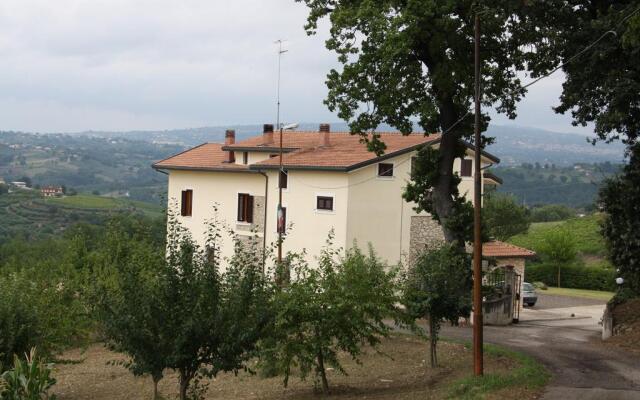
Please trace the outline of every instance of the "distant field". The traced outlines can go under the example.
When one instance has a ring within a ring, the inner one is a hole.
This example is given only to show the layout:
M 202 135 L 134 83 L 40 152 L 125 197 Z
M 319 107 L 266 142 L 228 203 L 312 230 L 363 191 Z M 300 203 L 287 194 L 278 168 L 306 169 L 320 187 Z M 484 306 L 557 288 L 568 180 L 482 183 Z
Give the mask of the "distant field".
M 578 289 L 558 288 L 550 287 L 546 290 L 540 292 L 542 293 L 552 295 L 585 298 L 601 300 L 608 301 L 613 297 L 614 293 L 613 292 L 590 290 Z
M 57 234 L 72 225 L 81 222 L 94 224 L 100 223 L 111 216 L 120 213 L 141 214 L 153 218 L 160 218 L 164 214 L 161 207 L 153 204 L 125 199 L 104 197 L 88 194 L 81 194 L 56 198 L 42 198 L 38 191 L 28 191 L 24 190 L 0 196 L 0 241 L 19 235 L 29 238 L 36 238 L 44 236 Z
M 595 214 L 586 217 L 570 219 L 565 221 L 537 223 L 532 224 L 528 233 L 515 236 L 509 240 L 511 243 L 534 250 L 538 250 L 546 233 L 552 230 L 560 228 L 567 229 L 576 238 L 578 250 L 585 259 L 586 264 L 593 264 L 603 262 L 603 258 L 606 254 L 605 242 L 600 234 L 600 223 L 603 215 Z

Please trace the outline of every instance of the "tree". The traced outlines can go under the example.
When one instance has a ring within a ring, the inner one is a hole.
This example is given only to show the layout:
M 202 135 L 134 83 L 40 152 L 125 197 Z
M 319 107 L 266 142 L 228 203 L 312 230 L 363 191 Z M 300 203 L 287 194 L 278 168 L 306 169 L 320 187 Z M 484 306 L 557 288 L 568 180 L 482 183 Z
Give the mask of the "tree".
M 491 193 L 489 196 L 485 196 L 484 200 L 482 217 L 488 236 L 500 240 L 506 240 L 511 237 L 521 233 L 526 233 L 530 225 L 530 218 L 527 208 L 518 204 L 516 198 L 512 195 L 506 195 L 498 193 Z
M 356 248 L 349 250 L 341 260 L 337 260 L 337 253 L 329 245 L 320 256 L 318 268 L 310 268 L 293 254 L 288 257 L 287 262 L 292 265 L 292 278 L 287 288 L 278 292 L 275 298 L 276 316 L 273 331 L 276 339 L 270 343 L 277 343 L 276 348 L 264 348 L 269 358 L 275 358 L 279 369 L 284 372 L 284 384 L 287 385 L 293 367 L 298 366 L 302 380 L 311 374 L 320 382 L 324 394 L 329 394 L 329 385 L 326 373 L 327 365 L 331 366 L 341 373 L 345 372 L 338 358 L 338 352 L 345 352 L 358 361 L 363 345 L 376 346 L 382 337 L 386 337 L 391 329 L 383 320 L 398 315 L 395 276 L 394 270 L 386 272 L 387 267 L 371 252 L 366 255 Z
M 123 226 L 116 223 L 111 225 L 107 233 L 105 245 L 98 257 L 99 261 L 94 267 L 96 281 L 92 298 L 97 318 L 101 323 L 110 349 L 128 355 L 131 360 L 119 362 L 137 376 L 148 374 L 152 378 L 154 386 L 154 399 L 158 398 L 158 382 L 162 379 L 164 370 L 169 367 L 169 358 L 173 333 L 167 330 L 164 321 L 168 317 L 163 295 L 166 288 L 162 279 L 163 247 L 154 245 L 147 239 L 131 240 L 131 236 Z
M 632 296 L 640 296 L 640 261 L 637 257 L 640 251 L 640 145 L 636 144 L 631 150 L 631 157 L 628 164 L 624 168 L 621 175 L 608 179 L 603 186 L 599 195 L 602 208 L 606 216 L 602 226 L 602 232 L 606 242 L 611 263 L 619 270 L 620 275 L 624 280 L 624 287 L 631 291 Z
M 270 288 L 263 276 L 261 255 L 254 240 L 248 247 L 235 238 L 235 254 L 224 267 L 217 248 L 222 236 L 221 225 L 215 219 L 210 222 L 207 235 L 206 247 L 202 248 L 193 241 L 188 231 L 178 223 L 175 215 L 170 210 L 168 225 L 167 246 L 159 248 L 156 254 L 132 252 L 130 257 L 116 258 L 114 267 L 111 272 L 115 277 L 106 276 L 107 285 L 99 315 L 103 320 L 109 340 L 113 342 L 113 348 L 129 355 L 132 362 L 124 364 L 135 374 L 150 374 L 157 384 L 165 367 L 179 372 L 179 395 L 181 400 L 201 394 L 203 387 L 190 385 L 201 377 L 215 377 L 218 373 L 246 369 L 245 363 L 254 353 L 255 347 L 270 319 Z
M 465 149 L 461 139 L 470 139 L 472 135 L 474 84 L 473 56 L 475 12 L 482 12 L 482 103 L 486 106 L 497 104 L 496 110 L 514 118 L 516 103 L 525 93 L 516 72 L 528 69 L 535 77 L 552 66 L 547 53 L 558 12 L 555 7 L 563 2 L 519 2 L 485 1 L 478 10 L 475 1 L 424 0 L 420 1 L 312 0 L 297 0 L 305 3 L 310 10 L 306 25 L 307 33 L 314 34 L 321 18 L 329 16 L 331 22 L 330 39 L 326 41 L 327 48 L 336 52 L 342 67 L 340 71 L 333 69 L 328 74 L 327 84 L 329 91 L 325 104 L 341 118 L 349 122 L 351 132 L 361 134 L 371 150 L 381 155 L 385 148 L 378 135 L 369 133 L 383 123 L 396 127 L 404 134 L 413 132 L 413 121 L 417 121 L 426 133 L 443 132 L 438 148 L 423 152 L 418 159 L 427 175 L 408 185 L 405 198 L 418 204 L 419 208 L 431 213 L 441 223 L 446 241 L 462 243 L 467 232 L 460 228 L 470 225 L 468 208 L 457 192 L 458 180 L 453 171 L 454 160 L 464 155 Z M 483 113 L 481 129 L 485 129 L 490 118 Z M 483 144 L 490 143 L 490 138 L 484 138 Z
M 577 254 L 577 243 L 575 237 L 571 231 L 562 228 L 558 228 L 545 233 L 545 234 L 541 243 L 537 250 L 541 253 L 543 259 L 557 267 L 558 275 L 557 283 L 558 287 L 561 287 L 561 272 L 562 266 L 575 261 Z
M 563 70 L 566 76 L 559 106 L 554 108 L 557 113 L 571 112 L 573 124 L 585 126 L 589 123 L 594 123 L 597 139 L 609 142 L 620 138 L 625 144 L 632 145 L 636 140 L 640 132 L 640 65 L 637 61 L 640 56 L 640 0 L 626 1 L 617 0 L 608 2 L 588 1 L 577 2 L 570 18 L 563 19 L 555 45 L 551 47 L 550 54 L 559 55 L 565 63 L 576 55 L 576 49 L 581 49 L 593 44 L 590 51 L 580 56 L 579 61 L 565 64 Z
M 439 249 L 423 252 L 409 272 L 404 293 L 404 303 L 409 314 L 414 318 L 427 318 L 429 326 L 430 354 L 430 365 L 435 368 L 438 364 L 436 348 L 442 321 L 446 320 L 457 325 L 459 317 L 468 317 L 471 309 L 471 292 L 472 284 L 470 256 L 456 246 L 446 244 Z

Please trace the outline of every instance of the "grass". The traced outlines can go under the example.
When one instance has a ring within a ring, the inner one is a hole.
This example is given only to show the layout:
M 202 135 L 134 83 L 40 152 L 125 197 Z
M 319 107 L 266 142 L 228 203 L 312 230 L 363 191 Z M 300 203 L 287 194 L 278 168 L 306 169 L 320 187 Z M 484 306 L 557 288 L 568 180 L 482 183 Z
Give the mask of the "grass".
M 518 365 L 514 368 L 506 371 L 487 373 L 480 377 L 476 376 L 472 376 L 459 379 L 453 382 L 449 394 L 449 399 L 482 399 L 491 394 L 517 391 L 522 389 L 529 390 L 536 390 L 540 389 L 546 385 L 550 377 L 550 375 L 543 366 L 531 357 L 520 353 L 492 345 L 484 345 L 484 352 L 485 356 L 497 358 L 508 358 L 517 361 Z M 499 395 L 498 398 L 508 398 L 505 395 Z M 507 396 L 510 398 L 516 398 L 516 396 Z M 471 347 L 467 343 L 466 347 Z
M 548 289 L 540 292 L 545 294 L 562 296 L 584 298 L 602 300 L 609 301 L 613 297 L 614 293 L 612 292 L 591 290 L 562 288 L 549 287 Z
M 560 228 L 565 229 L 570 232 L 575 237 L 577 244 L 577 249 L 581 254 L 586 255 L 603 257 L 606 253 L 605 243 L 600 233 L 600 225 L 602 218 L 602 214 L 594 214 L 580 218 L 574 218 L 564 221 L 553 222 L 535 223 L 531 225 L 529 231 L 525 234 L 516 235 L 509 240 L 513 244 L 538 251 L 546 233 L 552 230 Z
M 79 208 L 100 209 L 110 210 L 113 209 L 130 209 L 134 208 L 139 210 L 152 217 L 156 217 L 161 215 L 162 211 L 161 207 L 153 204 L 143 202 L 110 197 L 106 197 L 88 194 L 78 194 L 78 195 L 55 198 L 44 199 L 47 204 L 53 204 L 65 207 Z

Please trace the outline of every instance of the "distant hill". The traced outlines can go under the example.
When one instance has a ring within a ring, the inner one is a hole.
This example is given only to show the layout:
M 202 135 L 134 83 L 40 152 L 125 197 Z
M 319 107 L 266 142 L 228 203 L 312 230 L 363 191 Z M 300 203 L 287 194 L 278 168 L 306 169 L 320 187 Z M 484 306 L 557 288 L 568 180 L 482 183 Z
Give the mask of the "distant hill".
M 0 243 L 16 236 L 23 236 L 30 239 L 36 239 L 58 235 L 71 226 L 79 222 L 91 224 L 101 224 L 114 215 L 123 214 L 137 214 L 159 219 L 163 215 L 162 207 L 148 203 L 90 195 L 83 195 L 67 196 L 60 198 L 42 198 L 37 190 L 16 190 L 11 193 L 0 194 Z
M 578 134 L 554 132 L 531 127 L 491 125 L 487 133 L 496 138 L 496 143 L 487 149 L 502 159 L 502 165 L 518 165 L 524 162 L 531 163 L 552 163 L 562 166 L 567 166 L 582 162 L 607 162 L 618 163 L 622 161 L 624 148 L 620 143 L 607 144 L 599 143 L 595 146 L 587 142 L 587 137 Z M 261 133 L 262 125 L 255 125 L 242 125 L 218 126 L 160 131 L 100 132 L 83 132 L 75 135 L 85 135 L 97 137 L 115 137 L 141 141 L 147 141 L 159 144 L 171 144 L 183 146 L 192 146 L 207 142 L 219 142 L 224 141 L 224 130 L 234 128 L 238 139 L 243 139 L 250 136 Z M 298 130 L 317 130 L 319 123 L 301 123 Z M 346 123 L 331 123 L 332 131 L 345 131 L 349 129 Z M 381 126 L 379 130 L 394 130 L 388 126 Z

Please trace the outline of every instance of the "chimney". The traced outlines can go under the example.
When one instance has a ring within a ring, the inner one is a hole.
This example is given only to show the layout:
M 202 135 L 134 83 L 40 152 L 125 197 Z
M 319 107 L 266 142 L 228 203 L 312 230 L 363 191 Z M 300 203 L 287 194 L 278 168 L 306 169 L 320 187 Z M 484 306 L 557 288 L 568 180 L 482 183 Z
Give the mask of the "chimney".
M 319 146 L 324 147 L 329 147 L 330 145 L 330 124 L 325 123 L 321 123 L 319 127 Z
M 225 146 L 227 146 L 235 144 L 235 130 L 226 130 L 225 135 Z M 226 162 L 230 163 L 234 163 L 235 161 L 235 152 L 233 151 L 227 151 L 227 157 Z
M 272 144 L 274 141 L 274 137 L 273 128 L 274 130 L 273 124 L 264 124 L 263 127 L 263 144 L 265 145 Z

